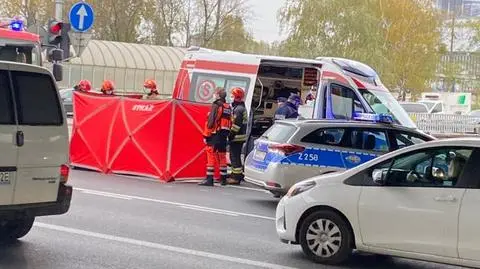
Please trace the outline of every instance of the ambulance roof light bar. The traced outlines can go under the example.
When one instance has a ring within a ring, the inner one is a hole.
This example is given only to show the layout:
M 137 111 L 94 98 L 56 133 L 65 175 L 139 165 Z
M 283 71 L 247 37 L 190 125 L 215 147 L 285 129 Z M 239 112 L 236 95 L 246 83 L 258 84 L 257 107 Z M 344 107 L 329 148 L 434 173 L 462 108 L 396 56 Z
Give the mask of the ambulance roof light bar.
M 390 124 L 394 122 L 393 118 L 391 115 L 387 114 L 382 114 L 364 113 L 354 113 L 353 118 L 354 120 L 361 121 L 368 121 L 373 122 Z
M 1 17 L 0 20 L 0 28 L 8 28 L 13 31 L 23 31 L 25 30 L 24 23 L 25 25 L 25 20 L 20 16 L 16 16 L 12 18 Z

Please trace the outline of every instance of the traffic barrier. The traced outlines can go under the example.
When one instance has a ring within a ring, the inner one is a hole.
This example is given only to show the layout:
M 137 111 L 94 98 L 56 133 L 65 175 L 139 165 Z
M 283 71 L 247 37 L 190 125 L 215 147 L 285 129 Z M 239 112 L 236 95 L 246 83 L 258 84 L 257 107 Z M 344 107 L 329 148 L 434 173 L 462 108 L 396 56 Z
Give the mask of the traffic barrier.
M 477 119 L 473 117 L 465 115 L 447 114 L 439 114 L 417 113 L 410 113 L 409 115 L 416 124 L 419 129 L 423 131 L 434 135 L 437 134 L 477 134 L 480 126 Z
M 104 173 L 115 173 L 150 177 L 165 181 L 199 178 L 205 177 L 206 157 L 202 134 L 202 127 L 210 107 L 209 105 L 176 100 L 141 100 L 117 96 L 99 96 L 75 92 L 74 97 L 74 114 L 70 152 L 70 161 L 73 166 L 94 170 Z

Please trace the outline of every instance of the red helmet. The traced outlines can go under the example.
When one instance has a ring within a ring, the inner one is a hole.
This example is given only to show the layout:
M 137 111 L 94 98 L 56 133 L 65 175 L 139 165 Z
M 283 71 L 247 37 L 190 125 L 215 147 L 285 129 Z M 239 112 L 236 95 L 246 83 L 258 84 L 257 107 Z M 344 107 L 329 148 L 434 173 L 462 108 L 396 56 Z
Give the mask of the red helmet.
M 101 91 L 105 93 L 105 92 L 109 91 L 113 92 L 114 90 L 114 84 L 113 82 L 109 80 L 105 80 L 102 84 L 101 89 Z
M 232 94 L 235 100 L 239 101 L 244 99 L 245 95 L 245 93 L 243 89 L 238 87 L 237 87 L 232 90 Z
M 149 89 L 153 91 L 156 90 L 157 86 L 155 80 L 149 79 L 144 82 L 144 88 L 145 88 Z
M 87 91 L 87 92 L 91 90 L 92 86 L 89 80 L 81 80 L 78 85 L 78 89 L 82 91 Z

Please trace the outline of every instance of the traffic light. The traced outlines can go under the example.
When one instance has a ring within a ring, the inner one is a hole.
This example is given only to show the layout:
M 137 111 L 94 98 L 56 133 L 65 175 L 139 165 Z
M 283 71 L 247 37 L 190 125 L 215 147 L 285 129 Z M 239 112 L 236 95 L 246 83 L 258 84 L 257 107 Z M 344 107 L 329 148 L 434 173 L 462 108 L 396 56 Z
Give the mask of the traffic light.
M 60 44 L 62 37 L 62 32 L 63 22 L 61 22 L 54 20 L 50 20 L 48 24 L 48 28 L 49 38 L 48 40 L 50 45 L 56 45 Z
M 70 40 L 68 34 L 71 28 L 71 24 L 51 19 L 48 24 L 48 40 L 49 44 L 55 46 L 61 50 L 63 50 L 63 59 L 69 57 L 70 53 Z

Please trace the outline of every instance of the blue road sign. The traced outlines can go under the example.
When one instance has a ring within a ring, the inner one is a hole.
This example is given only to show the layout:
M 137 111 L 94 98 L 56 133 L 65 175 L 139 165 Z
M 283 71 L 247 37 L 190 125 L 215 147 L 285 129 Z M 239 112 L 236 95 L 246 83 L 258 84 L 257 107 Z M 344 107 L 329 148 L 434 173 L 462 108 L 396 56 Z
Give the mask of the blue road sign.
M 83 2 L 79 2 L 74 4 L 70 10 L 69 15 L 70 22 L 72 27 L 74 31 L 80 32 L 84 32 L 89 30 L 93 26 L 94 20 L 94 12 L 92 7 L 87 3 Z

